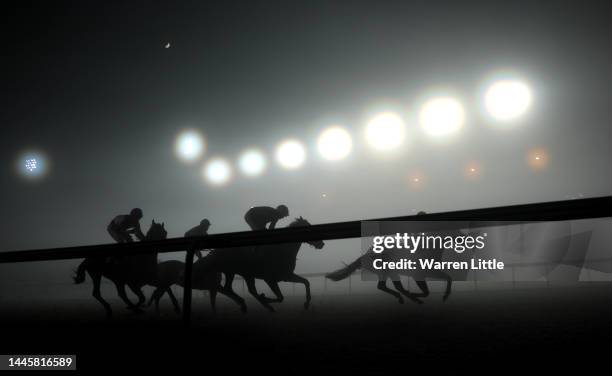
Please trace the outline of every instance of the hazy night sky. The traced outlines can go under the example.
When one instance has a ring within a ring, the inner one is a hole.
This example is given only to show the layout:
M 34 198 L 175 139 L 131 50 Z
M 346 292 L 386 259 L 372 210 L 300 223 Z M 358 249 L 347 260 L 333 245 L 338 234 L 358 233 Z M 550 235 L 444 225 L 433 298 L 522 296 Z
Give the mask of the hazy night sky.
M 2 238 L 0 250 L 38 248 L 111 242 L 105 228 L 111 218 L 136 206 L 143 208 L 145 230 L 152 218 L 165 222 L 170 236 L 179 236 L 206 216 L 212 221 L 211 233 L 248 230 L 242 216 L 250 206 L 288 204 L 292 217 L 302 215 L 313 223 L 408 214 L 420 209 L 431 212 L 612 194 L 610 100 L 612 78 L 609 15 L 602 3 L 574 2 L 431 2 L 340 1 L 266 2 L 147 2 L 112 5 L 108 2 L 39 2 L 3 10 L 3 60 L 9 62 L 2 73 L 0 201 Z M 201 167 L 208 157 L 221 155 L 233 161 L 245 147 L 260 146 L 272 159 L 276 143 L 287 137 L 299 138 L 309 149 L 304 168 L 285 172 L 271 159 L 266 174 L 253 180 L 238 175 L 225 187 L 212 187 L 202 180 Z M 526 77 L 534 92 L 534 102 L 526 118 L 503 127 L 481 114 L 481 87 L 490 74 L 507 67 Z M 415 124 L 420 99 L 434 87 L 449 87 L 466 108 L 466 126 L 454 141 L 443 145 L 431 141 Z M 370 150 L 361 137 L 368 115 L 382 109 L 398 111 L 406 121 L 409 136 L 400 153 L 385 158 Z M 341 123 L 353 133 L 353 152 L 347 160 L 331 164 L 316 155 L 315 138 L 326 125 Z M 208 150 L 202 161 L 190 166 L 175 158 L 174 139 L 185 128 L 197 128 L 207 136 Z M 358 251 L 334 241 L 342 252 L 302 250 L 298 270 L 329 271 Z M 23 151 L 32 148 L 45 151 L 51 167 L 44 178 L 34 182 L 19 175 L 13 166 Z M 550 159 L 547 169 L 535 172 L 526 164 L 527 153 L 534 148 L 546 148 Z M 479 180 L 465 179 L 464 168 L 472 160 L 483 166 Z M 407 179 L 416 172 L 426 177 L 420 190 L 412 188 Z

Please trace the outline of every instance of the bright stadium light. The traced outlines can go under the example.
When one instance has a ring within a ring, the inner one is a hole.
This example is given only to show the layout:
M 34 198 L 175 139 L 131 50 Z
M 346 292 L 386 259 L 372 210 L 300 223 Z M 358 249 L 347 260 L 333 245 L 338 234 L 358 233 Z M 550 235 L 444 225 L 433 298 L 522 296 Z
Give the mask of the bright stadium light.
M 267 162 L 265 156 L 261 151 L 255 149 L 251 149 L 242 153 L 239 159 L 238 163 L 241 170 L 245 175 L 250 176 L 256 176 L 261 174 L 265 170 Z
M 306 153 L 303 145 L 299 141 L 295 140 L 286 140 L 280 144 L 277 148 L 276 153 L 276 158 L 278 163 L 283 167 L 287 169 L 295 169 L 302 165 L 305 160 Z
M 490 85 L 486 91 L 484 97 L 484 102 L 487 112 L 495 119 L 503 121 L 509 121 L 519 117 L 525 113 L 531 105 L 532 97 L 531 91 L 528 85 L 522 81 L 514 80 L 499 80 Z
M 465 119 L 465 115 L 463 107 L 459 101 L 450 97 L 438 97 L 429 100 L 425 103 L 420 112 L 419 119 L 420 124 L 426 133 L 432 136 L 445 136 L 457 132 L 463 126 Z
M 45 156 L 42 152 L 36 151 L 30 151 L 22 153 L 17 159 L 16 164 L 17 170 L 24 176 L 30 179 L 36 179 L 41 178 L 46 175 L 48 168 L 48 164 Z
M 205 147 L 205 143 L 204 139 L 198 132 L 194 131 L 183 131 L 177 138 L 175 144 L 175 149 L 178 156 L 183 160 L 187 162 L 191 162 L 195 161 L 200 158 L 204 151 Z
M 339 160 L 345 158 L 350 152 L 352 148 L 352 140 L 350 135 L 344 128 L 337 126 L 333 126 L 323 131 L 320 135 L 317 142 L 318 149 L 323 158 L 330 160 Z
M 232 172 L 230 164 L 224 159 L 220 158 L 214 158 L 205 164 L 203 172 L 205 177 L 208 182 L 214 185 L 222 185 L 228 182 L 232 176 Z
M 366 137 L 368 142 L 374 149 L 382 151 L 395 149 L 400 146 L 404 139 L 405 133 L 404 124 L 399 115 L 391 112 L 386 112 L 377 115 L 369 121 L 366 127 Z

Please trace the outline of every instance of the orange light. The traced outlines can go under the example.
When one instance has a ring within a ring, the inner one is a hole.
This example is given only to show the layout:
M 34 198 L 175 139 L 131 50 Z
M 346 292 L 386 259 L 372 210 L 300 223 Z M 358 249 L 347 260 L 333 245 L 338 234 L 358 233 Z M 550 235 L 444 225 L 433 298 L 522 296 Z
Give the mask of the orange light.
M 549 156 L 545 149 L 539 148 L 535 148 L 528 152 L 527 159 L 528 165 L 534 170 L 541 170 L 547 167 L 549 160 Z
M 479 178 L 481 174 L 481 170 L 482 170 L 480 166 L 477 162 L 470 162 L 465 166 L 464 173 L 465 177 L 470 180 L 475 180 Z

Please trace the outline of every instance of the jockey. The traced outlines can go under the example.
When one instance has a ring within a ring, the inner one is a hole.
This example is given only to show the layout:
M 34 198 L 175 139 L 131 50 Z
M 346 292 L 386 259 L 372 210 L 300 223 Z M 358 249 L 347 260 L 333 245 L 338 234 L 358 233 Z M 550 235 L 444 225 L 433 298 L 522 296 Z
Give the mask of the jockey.
M 187 231 L 184 236 L 187 238 L 189 238 L 207 236 L 208 234 L 207 232 L 211 225 L 209 220 L 207 219 L 203 219 L 198 226 L 196 226 Z M 202 254 L 200 250 L 197 250 L 195 253 L 198 259 L 202 258 Z
M 196 226 L 187 231 L 184 236 L 187 237 L 197 237 L 209 235 L 208 234 L 207 232 L 210 227 L 210 221 L 207 219 L 203 219 L 198 226 Z
M 274 229 L 278 220 L 286 217 L 290 214 L 286 205 L 280 205 L 276 208 L 268 207 L 269 206 L 251 207 L 246 213 L 244 217 L 245 220 L 252 230 L 265 230 L 268 223 L 269 223 L 268 229 Z
M 145 240 L 145 237 L 141 230 L 139 221 L 143 216 L 143 211 L 139 208 L 135 208 L 131 210 L 130 214 L 124 215 L 119 215 L 114 218 L 107 227 L 107 230 L 113 239 L 119 243 L 134 242 L 130 234 L 133 234 L 141 241 Z

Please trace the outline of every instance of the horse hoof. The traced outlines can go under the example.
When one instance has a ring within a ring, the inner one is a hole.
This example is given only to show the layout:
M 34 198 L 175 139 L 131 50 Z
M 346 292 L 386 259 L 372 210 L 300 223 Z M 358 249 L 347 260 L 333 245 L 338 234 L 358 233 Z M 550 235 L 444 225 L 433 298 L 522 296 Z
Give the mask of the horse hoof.
M 309 309 L 310 304 L 309 302 L 305 302 L 304 305 L 304 309 L 307 310 Z

